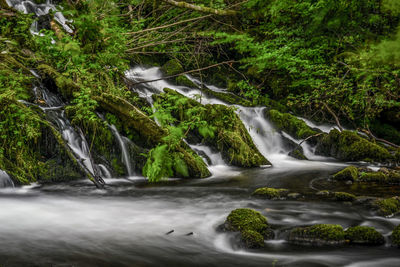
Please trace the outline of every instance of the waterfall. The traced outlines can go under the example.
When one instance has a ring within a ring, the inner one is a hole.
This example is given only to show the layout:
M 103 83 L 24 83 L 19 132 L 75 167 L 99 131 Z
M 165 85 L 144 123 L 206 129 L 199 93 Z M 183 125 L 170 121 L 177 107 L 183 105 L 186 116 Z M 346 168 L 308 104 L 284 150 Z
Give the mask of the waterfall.
M 11 7 L 25 14 L 33 13 L 38 17 L 42 16 L 47 15 L 51 12 L 54 12 L 54 20 L 62 26 L 67 33 L 73 33 L 73 29 L 67 24 L 74 21 L 66 19 L 62 13 L 58 10 L 56 6 L 52 1 L 48 0 L 44 3 L 40 4 L 37 4 L 32 1 L 16 0 L 6 0 L 6 3 Z M 39 35 L 40 28 L 36 20 L 32 25 L 30 30 L 33 35 Z
M 130 142 L 130 140 L 126 138 L 122 137 L 116 128 L 115 125 L 110 125 L 112 126 L 109 126 L 111 130 L 119 144 L 121 151 L 122 162 L 124 163 L 128 176 L 132 176 L 134 175 L 131 163 L 130 157 L 127 146 L 128 142 Z
M 81 129 L 77 128 L 77 130 L 73 127 L 65 115 L 64 104 L 61 99 L 39 83 L 41 86 L 34 86 L 33 91 L 38 103 L 44 103 L 44 105 L 40 104 L 39 107 L 44 111 L 51 122 L 56 125 L 63 139 L 71 150 L 77 161 L 86 171 L 94 177 L 104 177 L 111 176 L 110 173 L 104 165 L 100 166 L 95 164 L 92 160 L 88 143 Z
M 13 189 L 14 185 L 14 184 L 12 180 L 8 174 L 4 171 L 0 169 L 0 188 L 5 188 L 12 187 Z

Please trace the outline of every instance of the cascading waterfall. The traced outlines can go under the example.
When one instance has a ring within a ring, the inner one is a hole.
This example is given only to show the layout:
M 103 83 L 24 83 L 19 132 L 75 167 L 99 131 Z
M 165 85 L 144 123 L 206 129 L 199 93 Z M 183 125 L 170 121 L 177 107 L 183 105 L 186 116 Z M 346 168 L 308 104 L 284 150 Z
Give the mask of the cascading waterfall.
M 34 87 L 33 91 L 38 102 L 45 103 L 45 105 L 38 105 L 46 114 L 51 122 L 56 125 L 66 143 L 73 153 L 76 158 L 77 162 L 83 166 L 86 171 L 96 178 L 99 176 L 108 178 L 110 176 L 110 172 L 104 165 L 100 166 L 95 164 L 92 160 L 89 147 L 83 132 L 78 128 L 77 132 L 66 117 L 64 109 L 64 104 L 61 99 L 49 91 L 43 86 L 42 85 Z
M 9 188 L 9 187 L 13 188 L 14 186 L 14 184 L 12 180 L 8 174 L 4 171 L 0 169 L 0 188 Z
M 42 16 L 47 15 L 51 12 L 54 12 L 54 20 L 61 25 L 66 32 L 71 33 L 73 32 L 73 29 L 67 24 L 73 21 L 66 19 L 62 13 L 58 10 L 55 4 L 51 0 L 47 0 L 46 3 L 38 4 L 31 1 L 17 0 L 6 0 L 6 3 L 11 7 L 25 14 L 33 13 L 38 17 Z M 31 27 L 31 33 L 34 35 L 39 35 L 39 31 L 41 30 L 37 21 L 34 21 Z
M 116 129 L 115 125 L 110 125 L 109 127 L 114 135 L 119 144 L 121 151 L 121 157 L 122 161 L 124 164 L 125 165 L 128 176 L 133 176 L 134 174 L 130 158 L 127 145 L 130 140 L 121 136 L 117 129 Z
M 237 113 L 246 127 L 254 143 L 262 154 L 276 166 L 287 166 L 287 164 L 295 164 L 297 167 L 301 162 L 292 158 L 287 155 L 289 151 L 284 145 L 282 134 L 275 129 L 265 116 L 265 107 L 245 107 L 234 104 Z M 154 82 L 142 83 L 135 86 L 135 90 L 143 97 L 152 101 L 151 98 L 152 94 L 157 94 L 162 93 L 164 88 L 168 87 L 188 97 L 193 98 L 200 95 L 199 101 L 203 104 L 219 104 L 232 106 L 218 99 L 206 95 L 198 88 L 190 88 L 183 86 L 177 86 L 167 82 L 163 77 L 161 70 L 157 67 L 145 68 L 141 66 L 136 66 L 125 73 L 126 77 L 134 82 L 152 81 Z M 318 160 L 326 160 L 327 158 L 313 155 L 313 149 L 307 144 L 303 142 L 302 146 L 309 159 Z M 191 145 L 196 150 L 200 150 L 206 153 L 209 158 L 216 157 L 211 152 L 210 148 Z M 226 92 L 226 90 L 213 86 L 204 84 L 208 89 L 219 92 Z M 200 87 L 202 83 L 194 78 L 187 75 L 189 79 Z M 299 144 L 300 140 L 291 140 Z

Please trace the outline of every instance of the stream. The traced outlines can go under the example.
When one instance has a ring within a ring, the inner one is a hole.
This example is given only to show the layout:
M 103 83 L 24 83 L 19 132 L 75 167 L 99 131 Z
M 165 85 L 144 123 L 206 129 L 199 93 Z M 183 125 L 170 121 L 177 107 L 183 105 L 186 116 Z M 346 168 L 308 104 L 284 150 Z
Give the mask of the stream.
M 300 161 L 287 156 L 287 151 L 282 144 L 285 133 L 278 133 L 263 116 L 263 108 L 246 108 L 237 106 L 238 113 L 260 151 L 270 160 L 273 166 L 250 169 L 245 169 L 229 166 L 224 162 L 220 154 L 201 144 L 190 144 L 193 149 L 205 153 L 210 160 L 209 165 L 212 176 L 205 179 L 169 179 L 157 184 L 148 184 L 143 177 L 134 175 L 127 155 L 124 151 L 124 140 L 116 130 L 114 126 L 110 126 L 121 147 L 122 157 L 130 177 L 120 178 L 111 178 L 108 170 L 102 165 L 97 166 L 102 172 L 106 185 L 104 189 L 96 189 L 90 181 L 84 180 L 67 183 L 0 188 L 0 265 L 8 266 L 237 266 L 399 266 L 400 258 L 399 250 L 389 245 L 374 247 L 357 246 L 329 247 L 312 247 L 291 245 L 285 241 L 285 230 L 298 226 L 322 223 L 339 224 L 345 228 L 357 225 L 373 226 L 388 239 L 393 228 L 400 223 L 400 215 L 389 218 L 375 216 L 368 210 L 338 202 L 282 201 L 261 200 L 249 197 L 256 188 L 263 187 L 286 188 L 302 194 L 312 193 L 327 188 L 325 183 L 330 175 L 348 164 L 313 155 L 313 148 L 303 143 L 303 148 L 311 160 Z M 257 210 L 267 217 L 270 225 L 277 225 L 279 231 L 274 240 L 266 241 L 266 248 L 257 250 L 245 250 L 237 246 L 232 234 L 217 232 L 217 227 L 222 224 L 231 210 L 245 207 Z M 163 80 L 138 86 L 137 90 L 141 96 L 150 100 L 152 94 L 161 92 L 164 87 L 172 88 L 188 96 L 202 93 L 197 89 L 175 86 Z M 76 155 L 88 162 L 82 139 L 69 127 L 59 125 L 60 131 Z M 125 75 L 135 81 L 158 79 L 162 75 L 159 69 L 135 67 Z M 42 96 L 51 110 L 45 110 L 56 121 L 66 121 L 61 111 L 50 108 L 62 105 L 48 92 Z M 216 99 L 203 96 L 202 103 L 224 103 Z M 7 174 L 2 172 L 2 181 L 7 182 Z M 91 173 L 94 166 L 86 165 Z M 224 90 L 210 86 L 211 90 Z M 78 140 L 79 145 L 74 145 L 74 140 Z M 69 129 L 69 135 L 64 134 Z

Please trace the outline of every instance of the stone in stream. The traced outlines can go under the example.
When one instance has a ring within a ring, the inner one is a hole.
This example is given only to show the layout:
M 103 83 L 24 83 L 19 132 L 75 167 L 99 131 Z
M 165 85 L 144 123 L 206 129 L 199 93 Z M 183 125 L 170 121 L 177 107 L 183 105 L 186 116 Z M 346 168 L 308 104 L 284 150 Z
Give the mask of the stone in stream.
M 241 208 L 232 211 L 228 216 L 224 224 L 220 226 L 221 231 L 236 232 L 240 232 L 240 241 L 241 245 L 247 248 L 261 248 L 265 246 L 264 239 L 274 239 L 274 233 L 268 223 L 266 218 L 258 212 L 254 210 L 245 208 Z
M 305 227 L 301 227 L 295 228 L 291 230 L 288 237 L 288 241 L 293 244 L 304 245 L 320 246 L 329 245 L 341 245 L 345 244 L 345 233 L 341 225 L 323 224 L 316 225 Z
M 393 245 L 396 245 L 400 247 L 400 225 L 398 225 L 393 231 L 391 236 L 390 238 L 392 242 Z
M 355 200 L 356 200 L 356 196 L 352 194 L 344 192 L 335 192 L 334 195 L 334 199 L 337 201 L 351 202 Z
M 377 199 L 372 202 L 372 207 L 376 209 L 379 215 L 384 216 L 391 216 L 396 213 L 400 212 L 400 198 L 398 197 L 391 197 L 393 198 L 381 199 Z
M 364 245 L 380 245 L 384 244 L 384 238 L 382 234 L 372 227 L 364 226 L 354 226 L 356 227 L 351 227 L 346 230 L 345 233 L 345 239 L 349 241 L 349 242 L 353 244 Z
M 289 191 L 290 190 L 284 189 L 278 189 L 265 187 L 263 188 L 259 188 L 255 190 L 252 194 L 253 196 L 262 198 L 271 199 L 282 199 L 286 197 L 288 195 Z
M 349 166 L 333 175 L 333 179 L 338 180 L 349 180 L 353 181 L 357 180 L 358 176 L 358 171 L 357 167 L 353 166 Z

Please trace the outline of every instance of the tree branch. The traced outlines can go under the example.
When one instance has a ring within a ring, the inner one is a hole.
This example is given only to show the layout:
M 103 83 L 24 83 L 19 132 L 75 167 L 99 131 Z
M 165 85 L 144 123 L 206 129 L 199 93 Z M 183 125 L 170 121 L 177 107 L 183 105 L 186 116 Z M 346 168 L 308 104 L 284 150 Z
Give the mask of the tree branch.
M 182 1 L 166 0 L 161 0 L 167 3 L 178 7 L 190 9 L 201 12 L 206 13 L 208 13 L 223 16 L 234 16 L 238 14 L 238 12 L 233 10 L 225 10 L 215 9 L 207 7 L 204 7 L 187 3 Z
M 323 103 L 324 106 L 327 110 L 334 118 L 338 127 L 341 130 L 339 131 L 343 131 L 343 127 L 341 125 L 339 120 L 337 116 L 332 110 L 326 103 Z

